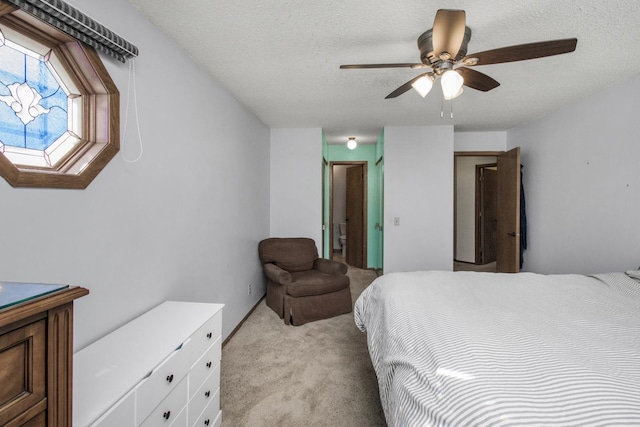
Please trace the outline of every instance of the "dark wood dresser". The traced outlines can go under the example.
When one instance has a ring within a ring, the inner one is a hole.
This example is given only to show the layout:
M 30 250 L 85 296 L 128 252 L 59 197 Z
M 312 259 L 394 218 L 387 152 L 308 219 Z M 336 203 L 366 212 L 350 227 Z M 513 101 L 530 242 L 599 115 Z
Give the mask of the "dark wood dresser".
M 0 426 L 15 427 L 19 426 L 38 427 L 71 427 L 72 411 L 73 318 L 73 301 L 89 293 L 87 289 L 62 285 L 0 282 Z

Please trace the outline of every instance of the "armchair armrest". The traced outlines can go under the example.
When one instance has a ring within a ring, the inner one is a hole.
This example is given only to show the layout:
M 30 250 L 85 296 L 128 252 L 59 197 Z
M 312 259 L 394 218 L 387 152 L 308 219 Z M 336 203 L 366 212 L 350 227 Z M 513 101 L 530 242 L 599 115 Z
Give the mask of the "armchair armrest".
M 348 269 L 347 265 L 339 262 L 322 258 L 317 258 L 314 262 L 314 269 L 327 274 L 341 275 L 345 275 Z
M 285 270 L 271 263 L 267 263 L 263 265 L 264 272 L 268 279 L 272 281 L 283 285 L 287 285 L 291 284 L 292 280 L 291 274 Z

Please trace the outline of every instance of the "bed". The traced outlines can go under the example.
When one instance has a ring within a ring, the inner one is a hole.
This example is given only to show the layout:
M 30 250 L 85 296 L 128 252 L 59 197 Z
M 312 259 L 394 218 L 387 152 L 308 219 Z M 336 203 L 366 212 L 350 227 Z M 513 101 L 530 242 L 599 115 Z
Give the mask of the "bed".
M 362 293 L 355 303 L 354 318 L 357 326 L 366 333 L 370 356 L 377 376 L 382 406 L 389 426 L 595 426 L 640 425 L 640 270 L 590 276 L 426 271 L 422 272 L 393 273 L 379 277 Z

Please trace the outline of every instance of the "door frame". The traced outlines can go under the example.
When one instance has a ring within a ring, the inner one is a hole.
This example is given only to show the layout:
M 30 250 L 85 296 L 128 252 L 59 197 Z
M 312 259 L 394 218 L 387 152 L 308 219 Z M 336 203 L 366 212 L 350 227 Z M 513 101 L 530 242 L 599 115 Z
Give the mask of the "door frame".
M 321 253 L 323 258 L 326 251 L 325 252 L 326 238 L 326 234 L 327 232 L 325 220 L 326 196 L 327 187 L 326 182 L 326 178 L 328 163 L 326 159 L 323 154 L 322 165 L 322 188 L 321 219 L 322 217 L 321 226 L 322 234 Z
M 330 228 L 329 237 L 329 259 L 333 259 L 334 234 L 333 223 L 334 225 L 333 214 L 333 182 L 334 166 L 339 165 L 350 166 L 348 165 L 358 166 L 362 166 L 363 170 L 363 183 L 362 187 L 363 197 L 362 196 L 363 204 L 362 208 L 363 212 L 362 224 L 363 230 L 362 237 L 363 257 L 363 263 L 365 264 L 363 268 L 367 268 L 367 261 L 368 249 L 367 245 L 368 231 L 368 161 L 331 161 L 329 165 L 329 224 Z
M 453 202 L 454 203 L 453 210 L 453 239 L 452 260 L 455 260 L 455 256 L 457 236 L 456 218 L 457 212 L 457 199 L 456 195 L 457 181 L 457 163 L 455 160 L 458 157 L 496 157 L 496 158 L 500 155 L 505 153 L 505 151 L 454 151 L 454 183 L 453 189 L 454 193 Z

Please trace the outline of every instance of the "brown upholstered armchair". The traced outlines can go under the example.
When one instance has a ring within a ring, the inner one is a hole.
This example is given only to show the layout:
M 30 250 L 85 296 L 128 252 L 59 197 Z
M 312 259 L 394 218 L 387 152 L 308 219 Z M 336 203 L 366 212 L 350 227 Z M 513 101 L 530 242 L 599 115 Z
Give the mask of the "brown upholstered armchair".
M 284 320 L 285 324 L 301 325 L 316 320 L 324 319 L 351 312 L 352 306 L 349 277 L 346 276 L 347 265 L 334 261 L 320 258 L 314 240 L 307 238 L 270 238 L 259 242 L 259 256 L 263 266 L 264 273 L 268 280 L 266 303 Z

